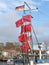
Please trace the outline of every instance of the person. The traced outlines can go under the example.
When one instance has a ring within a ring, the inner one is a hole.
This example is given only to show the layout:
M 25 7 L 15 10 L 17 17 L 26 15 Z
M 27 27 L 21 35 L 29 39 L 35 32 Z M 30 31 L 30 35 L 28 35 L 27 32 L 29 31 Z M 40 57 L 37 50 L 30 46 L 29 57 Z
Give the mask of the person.
M 38 53 L 36 53 L 35 57 L 35 61 L 37 64 L 38 57 Z

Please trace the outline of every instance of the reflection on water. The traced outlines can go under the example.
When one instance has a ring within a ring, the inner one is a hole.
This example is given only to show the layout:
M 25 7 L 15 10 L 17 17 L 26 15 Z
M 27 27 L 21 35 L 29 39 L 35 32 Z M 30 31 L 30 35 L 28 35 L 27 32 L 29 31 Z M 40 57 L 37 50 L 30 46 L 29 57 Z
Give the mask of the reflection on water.
M 0 60 L 0 65 L 7 65 L 7 63 L 5 62 L 1 62 Z
M 7 63 L 5 62 L 0 62 L 0 65 L 7 65 Z M 24 65 L 19 63 L 17 64 L 15 63 L 15 65 L 22 65 Z

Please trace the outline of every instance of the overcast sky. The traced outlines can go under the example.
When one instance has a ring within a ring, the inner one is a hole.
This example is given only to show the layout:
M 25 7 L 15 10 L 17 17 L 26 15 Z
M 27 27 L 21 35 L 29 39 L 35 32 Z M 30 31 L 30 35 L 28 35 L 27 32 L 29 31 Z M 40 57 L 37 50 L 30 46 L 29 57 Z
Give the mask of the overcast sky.
M 16 28 L 15 23 L 18 19 L 22 17 L 23 13 L 24 12 L 20 11 L 19 12 L 15 10 L 15 7 L 19 6 L 24 4 L 24 1 L 28 3 L 27 4 L 33 9 L 36 9 L 34 8 L 38 7 L 39 11 L 34 11 L 36 10 L 32 11 L 33 20 L 32 18 L 32 24 L 34 27 L 34 29 L 36 33 L 37 37 L 40 43 L 41 42 L 49 41 L 49 0 L 0 0 L 0 42 L 8 42 L 6 41 L 18 42 L 18 37 L 20 34 L 20 27 L 18 28 Z M 32 31 L 33 39 L 36 43 L 36 41 L 34 37 L 33 33 Z M 25 4 L 25 9 L 27 9 L 26 5 Z

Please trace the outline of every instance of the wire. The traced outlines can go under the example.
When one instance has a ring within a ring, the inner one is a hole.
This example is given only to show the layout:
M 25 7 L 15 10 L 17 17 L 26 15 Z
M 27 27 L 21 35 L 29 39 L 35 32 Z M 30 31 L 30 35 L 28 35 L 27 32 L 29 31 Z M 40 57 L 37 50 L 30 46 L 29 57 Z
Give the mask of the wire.
M 35 40 L 36 39 L 38 46 L 39 44 L 39 42 L 37 37 L 33 26 L 32 27 L 33 32 L 35 36 Z

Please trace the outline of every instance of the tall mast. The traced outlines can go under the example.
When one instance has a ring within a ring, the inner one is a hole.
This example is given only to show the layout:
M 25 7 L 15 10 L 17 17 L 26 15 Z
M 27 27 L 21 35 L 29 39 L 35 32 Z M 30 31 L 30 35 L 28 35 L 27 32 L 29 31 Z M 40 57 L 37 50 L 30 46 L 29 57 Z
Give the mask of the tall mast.
M 24 2 L 29 9 L 31 17 L 34 18 L 32 17 L 32 10 L 35 10 L 38 9 L 37 7 L 36 9 L 31 9 L 30 6 L 26 2 Z M 30 36 L 31 36 L 31 41 L 30 41 L 31 49 L 33 49 L 33 39 L 32 39 L 32 31 L 30 32 Z M 35 32 L 33 26 L 32 26 L 32 29 L 35 36 L 36 40 L 39 45 L 38 40 Z M 30 22 L 31 25 L 32 23 Z M 32 20 L 31 20 L 32 21 Z

